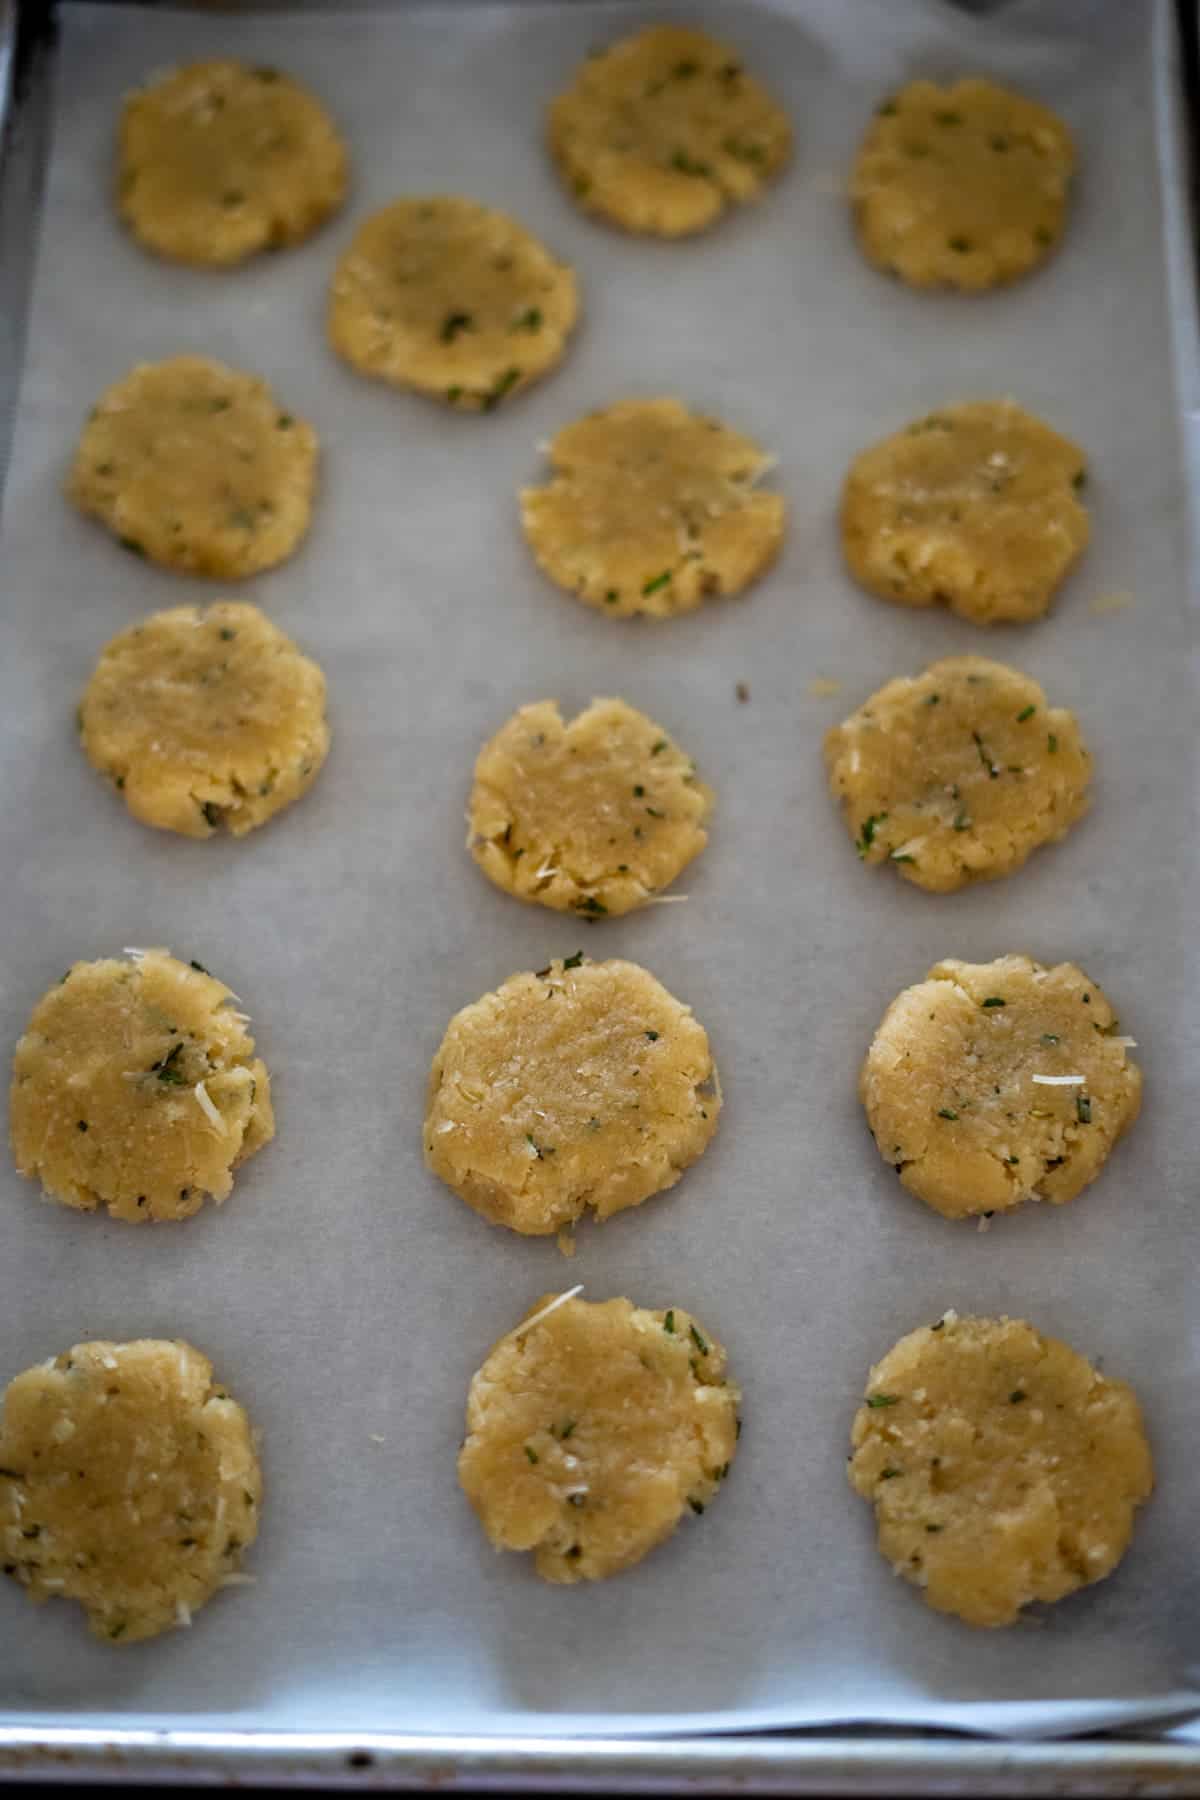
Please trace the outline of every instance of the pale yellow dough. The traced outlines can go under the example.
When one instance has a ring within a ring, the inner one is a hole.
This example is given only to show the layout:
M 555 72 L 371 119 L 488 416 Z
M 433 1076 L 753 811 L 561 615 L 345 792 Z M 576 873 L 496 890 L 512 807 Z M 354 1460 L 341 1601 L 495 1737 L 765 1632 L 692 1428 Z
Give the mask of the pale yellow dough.
M 917 1586 L 930 1606 L 981 1627 L 1010 1626 L 1030 1602 L 1054 1602 L 1112 1573 L 1130 1543 L 1135 1511 L 1153 1490 L 1153 1469 L 1137 1399 L 1126 1383 L 1102 1376 L 1072 1349 L 1019 1320 L 963 1317 L 948 1312 L 942 1322 L 910 1332 L 873 1368 L 852 1428 L 851 1486 L 875 1506 L 879 1549 L 895 1571 Z
M 850 187 L 860 243 L 870 261 L 918 288 L 944 285 L 967 291 L 984 290 L 1022 276 L 1047 258 L 1062 237 L 1076 149 L 1066 125 L 1048 108 L 985 80 L 965 79 L 944 88 L 920 79 L 903 88 L 879 107 L 858 151 Z
M 155 614 L 111 641 L 106 647 L 84 693 L 79 714 L 82 747 L 94 767 L 113 781 L 132 814 L 146 824 L 203 839 L 223 828 L 240 837 L 298 799 L 316 778 L 328 751 L 330 735 L 325 716 L 325 679 L 320 669 L 254 605 L 226 602 L 207 607 L 183 606 Z
M 459 409 L 488 412 L 550 370 L 559 362 L 580 310 L 574 270 L 555 259 L 535 236 L 510 217 L 464 197 L 431 196 L 399 200 L 366 219 L 338 264 L 332 284 L 328 317 L 329 341 L 338 353 L 367 376 L 414 388 Z
M 0 1561 L 36 1603 L 57 1597 L 80 1602 L 95 1636 L 117 1645 L 135 1642 L 185 1624 L 219 1589 L 250 1579 L 237 1574 L 243 1552 L 257 1537 L 262 1493 L 261 1472 L 247 1415 L 214 1379 L 210 1360 L 185 1342 L 150 1340 L 113 1343 L 96 1340 L 20 1373 L 6 1388 L 0 1440 Z
M 758 81 L 746 72 L 737 53 L 699 30 L 660 24 L 625 38 L 581 64 L 571 85 L 549 107 L 549 149 L 581 207 L 629 231 L 675 237 L 702 231 L 732 204 L 754 200 L 791 155 L 792 133 L 789 119 Z
M 180 1219 L 195 1213 L 207 1198 L 222 1202 L 232 1190 L 234 1170 L 275 1135 L 269 1078 L 231 990 L 194 963 L 184 964 L 162 950 L 131 952 L 131 961 L 78 962 L 39 1002 L 16 1048 L 10 1099 L 11 1139 L 18 1172 L 41 1183 L 46 1194 L 79 1211 L 106 1207 L 111 1216 L 132 1223 Z
M 179 571 L 219 577 L 245 577 L 282 562 L 294 552 L 308 529 L 316 481 L 318 441 L 313 427 L 279 406 L 266 381 L 203 357 L 184 355 L 160 363 L 139 365 L 102 395 L 84 426 L 67 483 L 67 494 L 82 511 L 99 519 L 129 552 Z
M 567 425 L 546 449 L 554 472 L 550 484 L 521 491 L 523 529 L 538 564 L 560 587 L 610 615 L 666 617 L 693 609 L 709 596 L 739 593 L 773 561 L 783 537 L 786 513 L 782 498 L 754 486 L 774 462 L 756 443 L 717 420 L 690 413 L 677 399 L 626 400 Z
M 903 877 L 931 891 L 949 892 L 975 880 L 1005 876 L 1020 867 L 1036 847 L 1060 839 L 1087 810 L 1091 763 L 1073 713 L 1047 706 L 1045 693 L 1031 678 L 998 662 L 969 655 L 944 659 L 914 678 L 894 678 L 826 737 L 825 752 L 833 795 L 842 802 L 846 824 L 862 860 L 872 864 L 891 863 Z
M 606 1578 L 632 1566 L 673 1532 L 686 1511 L 702 1514 L 731 1468 L 740 1427 L 740 1391 L 726 1378 L 727 1352 L 690 1314 L 678 1308 L 657 1312 L 634 1307 L 625 1297 L 596 1303 L 545 1295 L 492 1350 L 470 1384 L 466 1438 L 459 1457 L 459 1479 L 491 1543 L 499 1550 L 533 1551 L 537 1574 L 559 1585 Z
M 1090 520 L 1078 497 L 1087 477 L 1083 451 L 1010 400 L 977 402 L 944 408 L 865 450 L 852 463 L 843 489 L 841 515 L 842 546 L 851 571 L 864 587 L 886 600 L 915 608 L 941 604 L 974 623 L 1023 622 L 1042 616 L 1088 542 Z
M 715 1131 L 722 1101 L 706 1033 L 690 1012 L 644 969 L 627 961 L 589 962 L 578 953 L 535 974 L 518 974 L 453 1017 L 431 1067 L 424 1134 L 428 1166 L 488 1221 L 528 1235 L 550 1234 L 570 1226 L 590 1207 L 601 1221 L 670 1187 L 701 1154 Z
M 686 753 L 673 743 L 660 726 L 619 699 L 598 699 L 565 726 L 555 701 L 523 706 L 479 753 L 468 813 L 468 849 L 495 885 L 521 898 L 561 911 L 574 910 L 590 918 L 628 913 L 668 886 L 707 843 L 705 825 L 713 799 Z
M 1106 994 L 1075 965 L 1044 966 L 1015 954 L 984 965 L 945 960 L 893 1001 L 880 1024 L 860 1074 L 859 1093 L 880 1154 L 897 1169 L 904 1186 L 940 1214 L 957 1217 L 1010 1209 L 1028 1200 L 1070 1201 L 1098 1174 L 1115 1142 L 1137 1118 L 1143 1081 Z
M 118 204 L 121 216 L 145 248 L 165 258 L 197 265 L 230 266 L 257 253 L 302 241 L 342 203 L 347 181 L 347 152 L 325 107 L 305 88 L 276 69 L 221 59 L 195 63 L 173 71 L 127 97 L 120 120 Z

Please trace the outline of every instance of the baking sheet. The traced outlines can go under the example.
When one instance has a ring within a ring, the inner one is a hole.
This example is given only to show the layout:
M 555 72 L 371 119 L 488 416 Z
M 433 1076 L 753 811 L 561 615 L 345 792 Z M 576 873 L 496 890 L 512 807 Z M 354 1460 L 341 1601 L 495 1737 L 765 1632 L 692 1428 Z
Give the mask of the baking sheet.
M 240 17 L 65 7 L 56 128 L 21 402 L 2 530 L 0 1041 L 15 1041 L 37 996 L 72 959 L 158 942 L 210 965 L 245 998 L 276 1083 L 280 1133 L 219 1212 L 144 1233 L 43 1205 L 11 1171 L 0 1174 L 0 1369 L 7 1375 L 85 1335 L 184 1335 L 203 1347 L 264 1429 L 269 1496 L 251 1591 L 221 1598 L 184 1635 L 118 1656 L 84 1638 L 74 1607 L 31 1612 L 17 1591 L 0 1588 L 0 1700 L 8 1722 L 476 1732 L 652 1731 L 881 1720 L 1039 1734 L 1150 1718 L 1190 1703 L 1200 1662 L 1194 1542 L 1200 1390 L 1188 1213 L 1195 1182 L 1196 989 L 1188 913 L 1195 869 L 1195 697 L 1176 387 L 1168 331 L 1150 33 L 1162 9 L 1028 4 L 973 23 L 931 2 L 688 7 L 765 70 L 798 122 L 797 162 L 764 203 L 690 245 L 621 238 L 573 212 L 539 148 L 539 109 L 589 45 L 648 17 L 639 6 L 574 2 Z M 141 612 L 222 591 L 126 559 L 59 497 L 62 465 L 94 394 L 131 364 L 188 348 L 260 371 L 322 431 L 325 482 L 311 538 L 294 562 L 243 587 L 323 662 L 330 679 L 335 751 L 306 802 L 248 842 L 187 843 L 140 829 L 97 781 L 73 745 L 72 708 L 99 646 Z M 844 1487 L 845 1436 L 867 1367 L 900 1333 L 945 1308 L 1022 1313 L 1139 1384 L 1161 1483 L 1118 1576 L 1016 1631 L 986 1635 L 930 1615 L 873 1552 L 869 1510 Z M 424 1075 L 449 1013 L 513 971 L 578 948 L 640 959 L 695 1008 L 712 1036 L 728 1099 L 718 1140 L 671 1194 L 581 1236 L 577 1259 L 490 1231 L 421 1168 Z M 727 1342 L 746 1395 L 742 1452 L 718 1505 L 622 1580 L 553 1591 L 485 1544 L 453 1478 L 466 1384 L 486 1349 L 539 1291 L 583 1280 L 586 1294 L 689 1305 Z M 852 1094 L 857 1061 L 887 1000 L 942 955 L 984 959 L 1011 949 L 1079 961 L 1104 983 L 1141 1046 L 1147 1108 L 1099 1183 L 1075 1206 L 956 1229 L 910 1201 L 876 1157 Z M 860 869 L 824 788 L 820 734 L 890 673 L 977 647 L 1026 667 L 1080 714 L 1099 764 L 1094 816 L 1013 880 L 943 899 Z M 724 415 L 777 451 L 794 524 L 785 556 L 755 593 L 663 627 L 616 627 L 544 584 L 523 549 L 512 494 L 541 467 L 534 446 L 568 418 L 626 392 L 669 392 Z M 949 398 L 1010 391 L 1090 449 L 1094 544 L 1048 623 L 986 639 L 957 621 L 891 611 L 851 588 L 831 526 L 842 469 L 862 442 Z M 521 702 L 551 694 L 571 708 L 619 692 L 677 733 L 719 792 L 711 847 L 681 885 L 689 902 L 591 928 L 504 899 L 462 850 L 461 812 L 476 746 Z M 515 211 L 580 270 L 586 320 L 560 372 L 490 419 L 460 418 L 358 379 L 323 348 L 327 274 L 358 217 L 400 192 L 459 189 Z M 1061 109 L 1080 138 L 1084 173 L 1066 250 L 1036 281 L 975 301 L 909 294 L 862 264 L 837 191 L 863 119 L 881 91 L 912 74 L 966 69 L 1017 82 Z M 357 177 L 348 212 L 304 248 L 222 277 L 149 263 L 111 221 L 106 198 L 113 113 L 122 90 L 165 62 L 222 52 L 281 62 L 328 98 L 352 142 Z M 807 692 L 817 676 L 844 683 L 836 698 Z

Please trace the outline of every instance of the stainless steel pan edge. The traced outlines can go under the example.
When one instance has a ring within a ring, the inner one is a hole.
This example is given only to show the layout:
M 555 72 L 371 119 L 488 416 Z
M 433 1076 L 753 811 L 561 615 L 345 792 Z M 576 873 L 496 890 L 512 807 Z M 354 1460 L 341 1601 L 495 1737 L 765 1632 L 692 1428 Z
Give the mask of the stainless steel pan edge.
M 381 1790 L 610 1793 L 860 1795 L 1176 1796 L 1200 1793 L 1200 1742 L 1103 1737 L 1067 1743 L 1003 1742 L 881 1730 L 637 1740 L 377 1734 L 364 1739 L 342 1734 L 5 1726 L 0 1716 L 0 1781 L 257 1785 Z M 54 0 L 0 0 L 0 489 L 6 469 L 20 376 L 47 140 L 54 37 Z M 1200 193 L 1200 74 L 1194 0 L 1178 0 L 1175 18 L 1162 11 L 1156 52 L 1165 102 L 1159 141 L 1173 255 L 1170 276 L 1187 467 L 1193 544 L 1200 548 L 1200 354 L 1197 330 L 1197 204 Z

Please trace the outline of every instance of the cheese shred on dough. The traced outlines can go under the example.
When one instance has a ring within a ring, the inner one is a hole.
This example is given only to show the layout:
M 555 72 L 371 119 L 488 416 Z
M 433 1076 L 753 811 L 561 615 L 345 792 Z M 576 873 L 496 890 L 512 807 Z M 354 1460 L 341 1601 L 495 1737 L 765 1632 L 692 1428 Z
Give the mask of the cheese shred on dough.
M 658 1312 L 636 1308 L 624 1297 L 596 1303 L 544 1296 L 492 1350 L 471 1382 L 467 1408 L 467 1435 L 459 1457 L 459 1479 L 491 1543 L 499 1550 L 532 1551 L 538 1575 L 559 1585 L 604 1578 L 629 1568 L 669 1536 L 686 1513 L 702 1515 L 732 1467 L 739 1431 L 740 1390 L 726 1378 L 726 1350 L 690 1314 L 677 1307 Z
M 643 968 L 626 961 L 590 962 L 577 953 L 534 974 L 518 974 L 453 1017 L 431 1067 L 424 1132 L 427 1166 L 488 1221 L 528 1235 L 555 1234 L 593 1207 L 600 1221 L 673 1185 L 704 1150 L 716 1129 L 722 1100 L 706 1033 L 689 1011 Z
M 10 1099 L 11 1138 L 18 1172 L 40 1182 L 47 1195 L 83 1212 L 105 1207 L 112 1217 L 133 1223 L 182 1219 L 196 1212 L 208 1197 L 219 1203 L 232 1191 L 234 1170 L 275 1135 L 269 1078 L 232 991 L 196 963 L 184 964 L 162 950 L 132 952 L 132 961 L 78 962 L 39 1002 L 16 1048 Z
M 1103 1376 L 1071 1348 L 1018 1320 L 959 1317 L 953 1313 L 902 1338 L 870 1372 L 865 1399 L 854 1418 L 849 1480 L 855 1491 L 874 1503 L 880 1551 L 896 1572 L 920 1589 L 929 1606 L 980 1627 L 1010 1626 L 1028 1604 L 1055 1602 L 1113 1572 L 1130 1542 L 1136 1509 L 1153 1490 L 1152 1462 L 1136 1397 L 1126 1383 Z
M 185 1342 L 146 1340 L 117 1343 L 96 1340 L 78 1346 L 17 1376 L 5 1391 L 0 1429 L 0 1563 L 34 1601 L 69 1599 L 81 1603 L 95 1636 L 122 1646 L 186 1624 L 217 1590 L 253 1579 L 238 1573 L 243 1553 L 257 1538 L 263 1483 L 247 1414 L 214 1379 L 210 1360 Z

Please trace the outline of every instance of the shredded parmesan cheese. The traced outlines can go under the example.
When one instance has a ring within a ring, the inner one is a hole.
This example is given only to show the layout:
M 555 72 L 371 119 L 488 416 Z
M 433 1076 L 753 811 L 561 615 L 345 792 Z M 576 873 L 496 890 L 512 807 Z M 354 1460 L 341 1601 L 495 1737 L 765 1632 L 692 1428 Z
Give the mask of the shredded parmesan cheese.
M 535 1326 L 568 1301 L 583 1291 L 583 1284 L 580 1283 L 557 1296 L 529 1318 L 521 1322 L 508 1336 L 524 1335 Z
M 1031 1078 L 1032 1082 L 1036 1084 L 1050 1086 L 1085 1086 L 1085 1077 L 1080 1074 L 1053 1076 L 1034 1073 Z
M 209 1096 L 203 1080 L 196 1082 L 193 1092 L 195 1097 L 213 1128 L 223 1135 L 227 1135 L 227 1128 L 221 1114 Z

